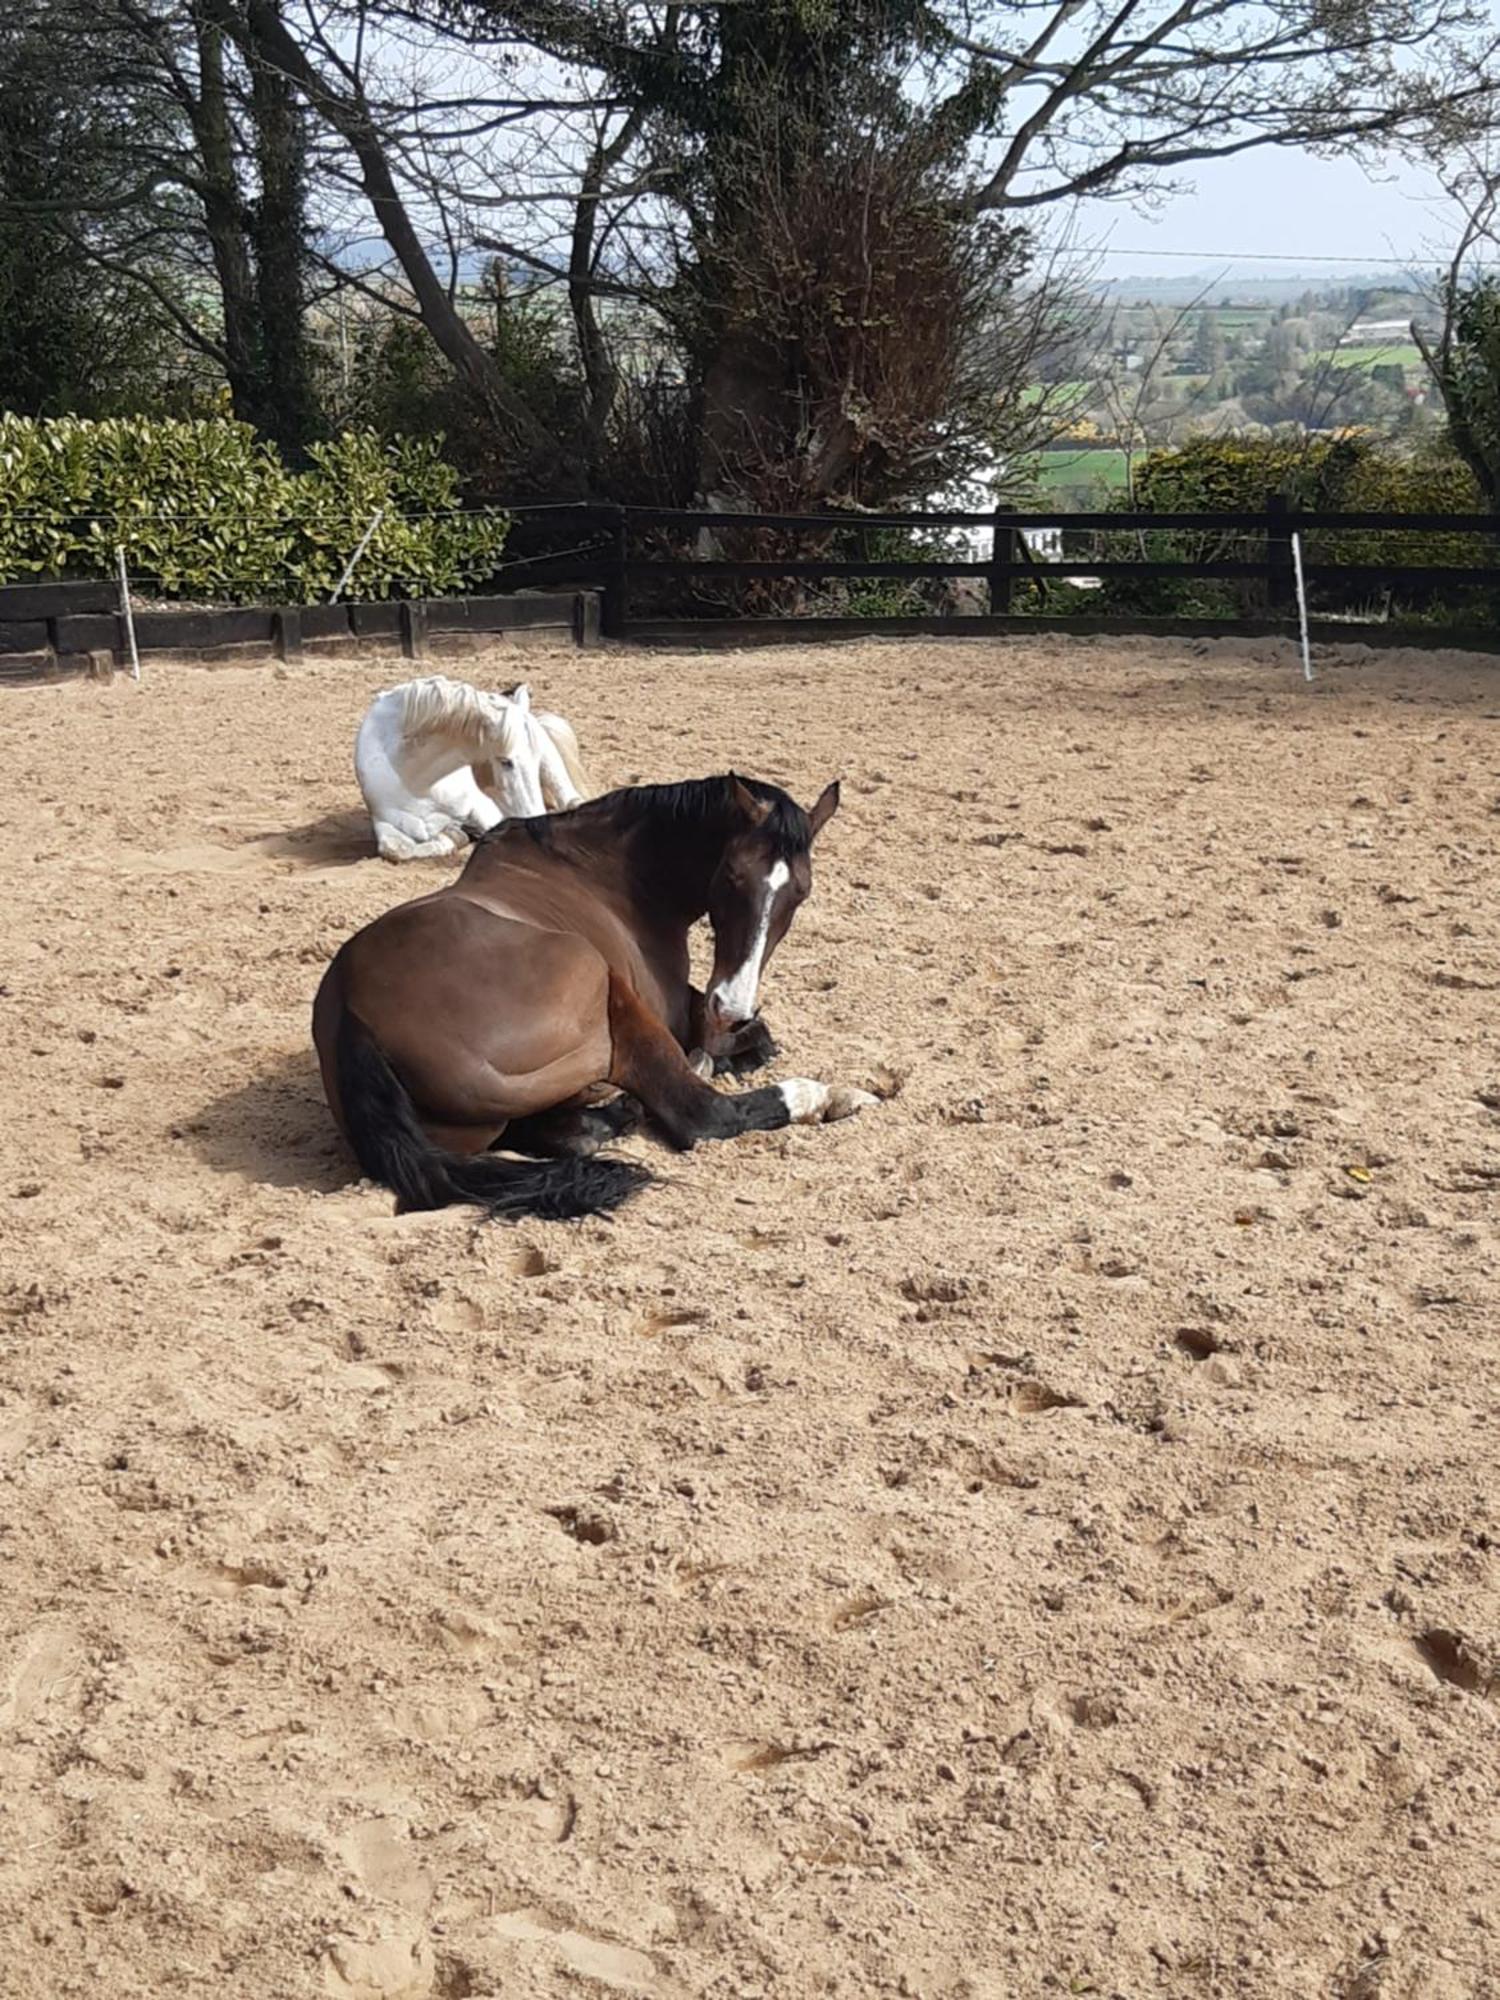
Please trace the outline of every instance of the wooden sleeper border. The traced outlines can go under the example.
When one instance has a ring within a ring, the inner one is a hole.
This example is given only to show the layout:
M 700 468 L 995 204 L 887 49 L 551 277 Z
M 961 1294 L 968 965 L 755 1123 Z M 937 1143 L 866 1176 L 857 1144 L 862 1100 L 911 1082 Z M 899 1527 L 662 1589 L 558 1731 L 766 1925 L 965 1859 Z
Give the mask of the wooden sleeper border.
M 499 639 L 515 644 L 598 644 L 600 628 L 599 594 L 582 590 L 449 599 L 319 605 L 137 611 L 133 622 L 142 657 L 193 654 L 214 662 L 268 657 L 295 663 L 310 654 L 398 651 L 404 659 L 420 663 L 430 652 L 462 652 Z M 110 584 L 53 584 L 0 587 L 0 685 L 88 678 L 107 680 L 125 659 L 125 636 Z

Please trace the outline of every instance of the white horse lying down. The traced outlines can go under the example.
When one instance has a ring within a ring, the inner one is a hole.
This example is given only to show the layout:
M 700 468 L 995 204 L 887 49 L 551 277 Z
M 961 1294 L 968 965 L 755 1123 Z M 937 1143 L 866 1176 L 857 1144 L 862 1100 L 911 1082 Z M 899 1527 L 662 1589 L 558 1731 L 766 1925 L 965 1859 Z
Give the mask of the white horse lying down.
M 529 817 L 581 803 L 587 787 L 574 732 L 561 716 L 531 710 L 529 689 L 524 683 L 505 695 L 433 675 L 379 693 L 361 721 L 355 745 L 355 773 L 373 824 L 378 851 L 387 860 L 400 861 L 448 855 L 508 817 Z

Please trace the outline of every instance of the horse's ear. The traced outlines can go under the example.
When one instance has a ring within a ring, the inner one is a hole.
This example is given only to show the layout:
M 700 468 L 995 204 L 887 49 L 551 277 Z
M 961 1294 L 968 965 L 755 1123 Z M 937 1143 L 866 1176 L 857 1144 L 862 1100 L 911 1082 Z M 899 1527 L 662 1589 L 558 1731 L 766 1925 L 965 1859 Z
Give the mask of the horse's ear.
M 731 796 L 736 807 L 753 827 L 763 823 L 770 813 L 770 806 L 768 802 L 758 799 L 737 774 L 730 772 L 729 777 Z
M 838 809 L 840 797 L 840 783 L 836 780 L 825 787 L 809 814 L 810 837 L 814 839 Z
M 519 683 L 511 690 L 508 698 L 518 707 L 524 710 L 529 710 L 531 698 L 529 683 Z

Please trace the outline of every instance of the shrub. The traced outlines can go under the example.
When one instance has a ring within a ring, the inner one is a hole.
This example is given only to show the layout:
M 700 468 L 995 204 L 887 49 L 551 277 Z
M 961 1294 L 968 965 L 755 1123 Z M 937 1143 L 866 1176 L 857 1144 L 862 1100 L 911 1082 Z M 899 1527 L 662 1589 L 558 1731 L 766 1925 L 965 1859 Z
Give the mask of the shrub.
M 864 618 L 905 617 L 957 612 L 962 605 L 961 583 L 978 587 L 971 592 L 971 609 L 988 610 L 988 596 L 983 579 L 899 578 L 854 578 L 841 585 L 831 580 L 823 589 L 836 600 L 833 607 L 845 615 Z M 929 562 L 949 559 L 972 560 L 971 551 L 954 531 L 884 529 L 847 536 L 840 553 L 848 558 L 881 562 Z
M 1338 504 L 1344 511 L 1455 514 L 1488 512 L 1472 472 L 1455 456 L 1408 459 L 1388 450 L 1366 450 L 1351 467 Z M 1309 559 L 1358 563 L 1437 563 L 1463 566 L 1483 564 L 1491 558 L 1495 544 L 1482 537 L 1378 530 L 1310 538 Z
M 139 418 L 33 420 L 4 414 L 0 419 L 0 583 L 39 576 L 91 577 L 112 572 L 116 545 L 124 547 L 133 582 L 167 597 L 230 602 L 312 602 L 328 597 L 378 508 L 386 511 L 348 586 L 348 594 L 369 597 L 434 595 L 460 590 L 490 575 L 506 539 L 505 517 L 466 515 L 459 510 L 457 476 L 434 439 L 381 441 L 369 433 L 348 433 L 311 447 L 309 468 L 293 474 L 251 427 L 231 420 L 161 421 Z
M 1136 470 L 1133 496 L 1116 502 L 1119 512 L 1259 512 L 1273 493 L 1304 512 L 1472 513 L 1485 511 L 1471 473 L 1453 456 L 1411 457 L 1366 436 L 1203 439 L 1150 454 Z M 1494 548 L 1485 538 L 1414 530 L 1309 531 L 1303 542 L 1308 564 L 1479 566 L 1490 559 Z M 1102 593 L 1103 607 L 1149 612 L 1233 616 L 1264 607 L 1264 587 L 1258 580 L 1173 579 L 1111 579 Z M 1176 531 L 1146 529 L 1103 538 L 1102 554 L 1204 563 L 1218 559 L 1259 558 L 1262 542 L 1252 530 Z M 1329 604 L 1347 594 L 1330 582 L 1310 587 L 1309 596 Z M 1410 600 L 1430 602 L 1435 593 L 1418 589 L 1402 593 Z
M 1361 438 L 1295 437 L 1197 438 L 1177 448 L 1150 452 L 1134 471 L 1134 498 L 1116 503 L 1133 511 L 1169 512 L 1262 510 L 1269 494 L 1278 493 L 1293 507 L 1326 511 L 1344 506 L 1343 491 L 1355 467 L 1373 448 Z

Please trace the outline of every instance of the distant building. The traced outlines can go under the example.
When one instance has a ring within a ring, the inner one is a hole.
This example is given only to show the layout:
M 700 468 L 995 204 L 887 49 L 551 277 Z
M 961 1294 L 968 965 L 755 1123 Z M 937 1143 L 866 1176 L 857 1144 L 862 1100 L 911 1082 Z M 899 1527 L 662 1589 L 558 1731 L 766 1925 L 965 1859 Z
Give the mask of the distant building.
M 1341 337 L 1339 346 L 1368 346 L 1388 342 L 1403 344 L 1409 339 L 1409 320 L 1405 319 L 1357 321 Z

